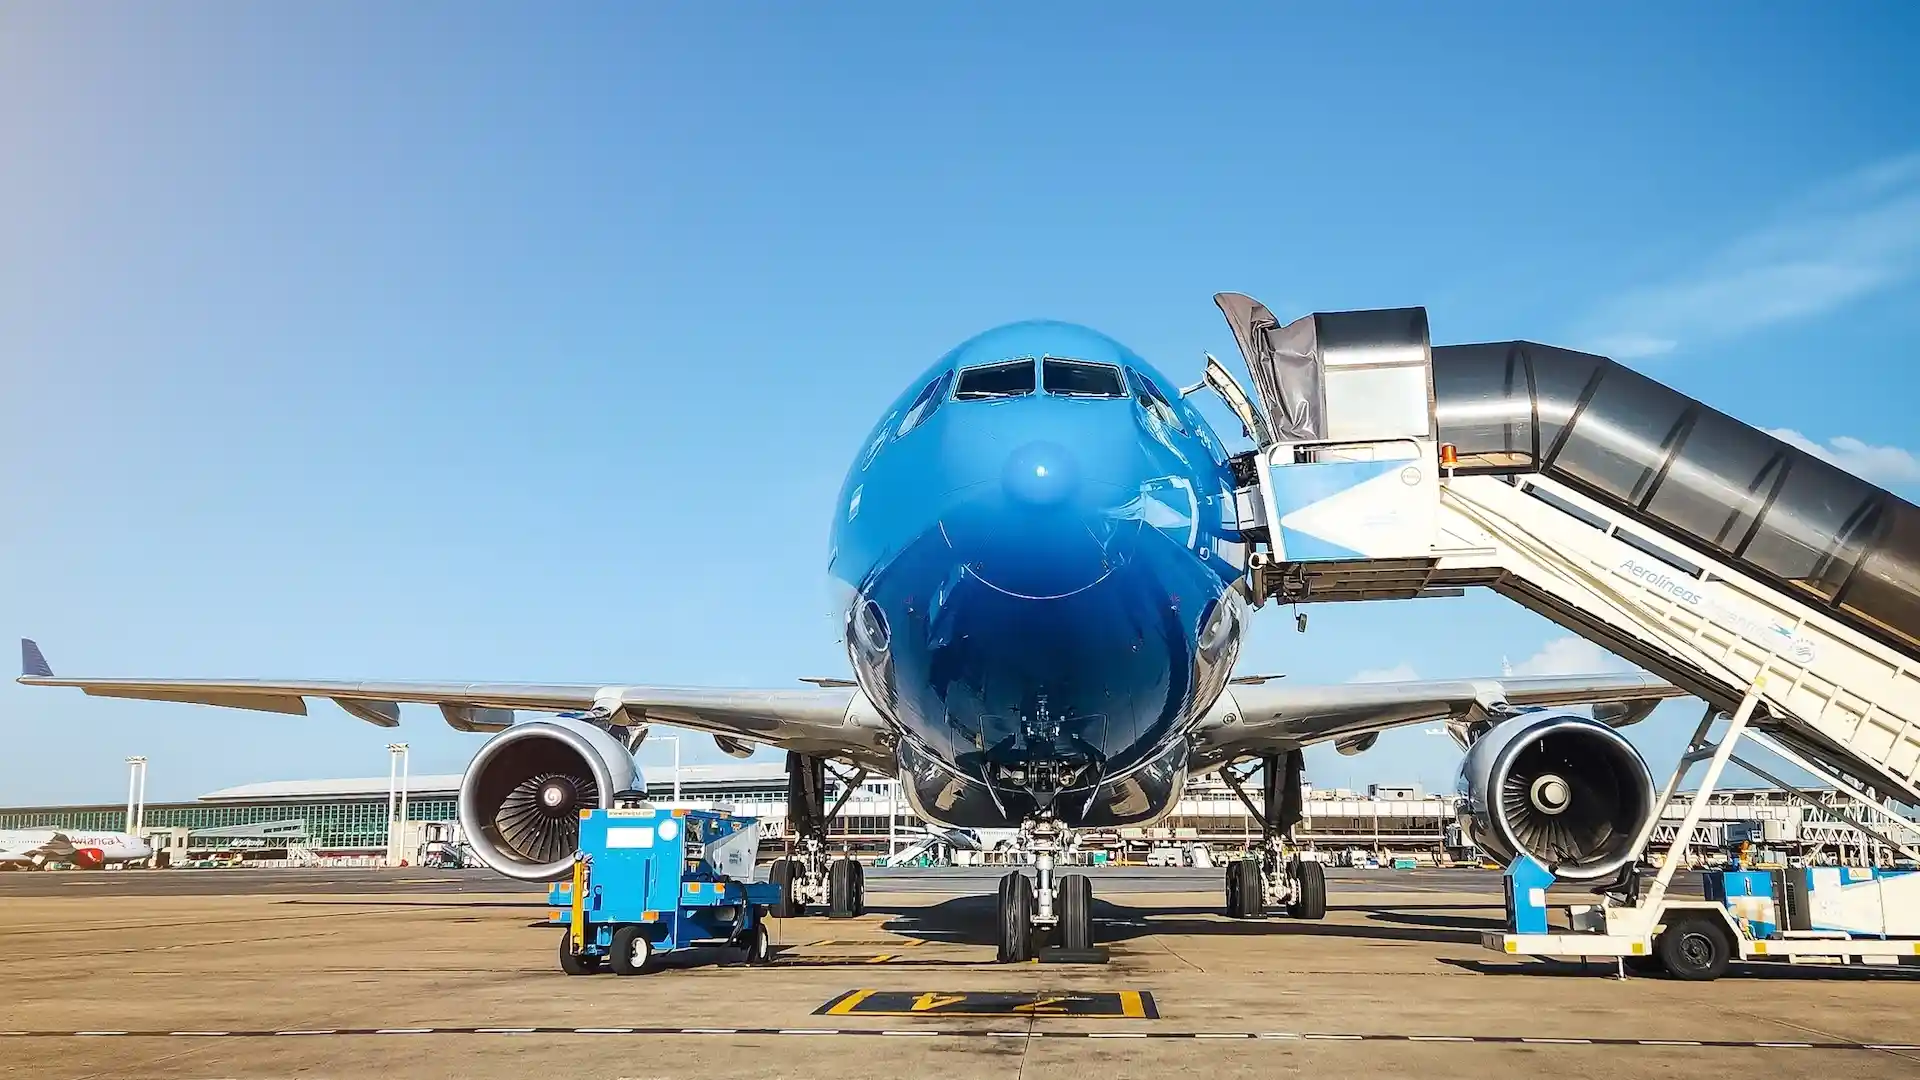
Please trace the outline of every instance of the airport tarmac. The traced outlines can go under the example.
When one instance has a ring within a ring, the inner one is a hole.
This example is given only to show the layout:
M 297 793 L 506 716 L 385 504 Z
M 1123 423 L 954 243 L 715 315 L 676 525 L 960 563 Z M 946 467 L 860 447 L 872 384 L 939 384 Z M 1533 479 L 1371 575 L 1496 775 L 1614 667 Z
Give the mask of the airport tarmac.
M 1132 1077 L 1200 1067 L 1217 1076 L 1332 1074 L 1483 1076 L 1496 1070 L 1623 1079 L 1763 1070 L 1769 1076 L 1920 1074 L 1919 971 L 1752 968 L 1713 985 L 1602 976 L 1601 967 L 1514 960 L 1481 950 L 1477 935 L 1499 922 L 1499 875 L 1483 871 L 1334 872 L 1328 920 L 1239 922 L 1222 917 L 1216 870 L 1094 869 L 1097 930 L 1112 952 L 1106 966 L 991 965 L 992 870 L 880 871 L 870 876 L 870 914 L 856 920 L 797 919 L 777 923 L 778 963 L 753 969 L 720 952 L 640 978 L 562 976 L 538 891 L 477 871 L 188 871 L 0 875 L 0 1075 L 43 1077 L 528 1077 L 905 1077 L 930 1072 L 958 1078 Z

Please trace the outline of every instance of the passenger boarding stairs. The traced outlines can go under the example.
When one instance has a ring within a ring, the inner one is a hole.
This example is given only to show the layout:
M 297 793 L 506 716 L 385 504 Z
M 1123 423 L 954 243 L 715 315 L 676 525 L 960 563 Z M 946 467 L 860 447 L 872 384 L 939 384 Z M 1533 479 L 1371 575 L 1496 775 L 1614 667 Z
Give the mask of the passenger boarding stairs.
M 1255 604 L 1414 598 L 1487 586 L 1732 714 L 1753 691 L 1749 735 L 1879 807 L 1881 797 L 1920 804 L 1920 508 L 1604 358 L 1530 343 L 1430 347 L 1424 308 L 1318 314 L 1283 326 L 1250 298 L 1219 296 L 1255 378 L 1259 398 L 1251 401 L 1211 357 L 1208 376 L 1261 446 L 1239 465 L 1241 527 L 1255 542 L 1247 582 Z M 1479 705 L 1490 722 L 1505 709 L 1497 695 Z

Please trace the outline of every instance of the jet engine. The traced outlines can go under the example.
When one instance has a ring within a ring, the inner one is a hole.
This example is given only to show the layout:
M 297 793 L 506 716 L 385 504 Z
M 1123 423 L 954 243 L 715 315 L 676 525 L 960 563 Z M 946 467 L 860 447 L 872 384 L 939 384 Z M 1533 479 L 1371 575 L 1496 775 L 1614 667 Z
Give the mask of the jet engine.
M 506 876 L 532 882 L 556 880 L 569 874 L 578 844 L 580 811 L 613 806 L 614 795 L 637 786 L 638 767 L 619 741 L 597 726 L 578 720 L 558 718 L 514 725 L 489 740 L 473 758 L 462 779 L 458 801 L 459 815 L 475 853 L 490 867 Z
M 72 864 L 78 869 L 100 869 L 104 867 L 106 862 L 105 853 L 103 849 L 92 847 L 77 847 L 73 849 Z
M 1472 743 L 1462 763 L 1458 791 L 1465 797 L 1458 812 L 1463 830 L 1485 851 L 1504 862 L 1527 853 L 1565 880 L 1598 880 L 1614 875 L 1636 856 L 1635 841 L 1655 809 L 1652 776 L 1638 751 L 1612 727 L 1582 716 L 1535 714 L 1504 720 Z

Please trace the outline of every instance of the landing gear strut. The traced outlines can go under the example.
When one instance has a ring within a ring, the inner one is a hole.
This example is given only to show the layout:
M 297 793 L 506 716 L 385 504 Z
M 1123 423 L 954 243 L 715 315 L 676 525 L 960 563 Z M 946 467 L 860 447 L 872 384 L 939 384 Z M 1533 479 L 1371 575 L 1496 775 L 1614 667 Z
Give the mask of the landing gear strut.
M 864 868 L 844 851 L 834 858 L 828 846 L 828 826 L 867 777 L 866 769 L 856 769 L 850 777 L 834 774 L 843 787 L 839 798 L 830 809 L 826 803 L 827 761 L 823 758 L 789 752 L 786 759 L 789 780 L 786 851 L 770 867 L 768 880 L 781 887 L 781 902 L 770 910 L 775 918 L 800 917 L 811 908 L 825 908 L 830 918 L 853 918 L 865 913 Z
M 1303 752 L 1296 750 L 1283 754 L 1264 754 L 1257 764 L 1237 773 L 1233 762 L 1221 768 L 1219 773 L 1261 826 L 1263 838 L 1257 857 L 1229 862 L 1225 874 L 1226 912 L 1231 918 L 1261 918 L 1274 909 L 1284 909 L 1289 916 L 1302 919 L 1324 919 L 1326 912 L 1326 885 L 1323 865 L 1304 860 L 1293 843 L 1293 830 L 1303 816 L 1302 787 L 1304 768 Z M 1254 767 L 1261 771 L 1262 803 L 1257 807 L 1243 785 Z
M 997 960 L 1008 963 L 1035 959 L 1051 934 L 1065 953 L 1086 953 L 1094 948 L 1091 881 L 1082 873 L 1057 874 L 1058 859 L 1072 847 L 1071 833 L 1048 813 L 1024 821 L 1017 844 L 1024 860 L 1035 869 L 1030 878 L 1024 869 L 1008 872 L 1000 881 L 996 924 L 998 929 Z

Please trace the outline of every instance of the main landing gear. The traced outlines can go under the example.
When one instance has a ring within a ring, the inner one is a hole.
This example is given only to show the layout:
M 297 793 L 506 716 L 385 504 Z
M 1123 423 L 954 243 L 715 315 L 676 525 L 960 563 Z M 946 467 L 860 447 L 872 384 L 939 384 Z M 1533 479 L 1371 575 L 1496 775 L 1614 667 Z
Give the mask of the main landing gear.
M 1050 816 L 1040 816 L 1023 823 L 1018 844 L 1024 859 L 1035 868 L 1031 878 L 1024 869 L 1009 872 L 1000 880 L 996 917 L 998 962 L 1013 963 L 1036 959 L 1051 938 L 1065 954 L 1091 953 L 1094 948 L 1091 881 L 1084 873 L 1056 874 L 1058 859 L 1071 845 L 1070 832 Z
M 1319 920 L 1326 915 L 1326 882 L 1323 864 L 1303 860 L 1292 842 L 1293 829 L 1302 818 L 1302 785 L 1304 761 L 1302 751 L 1267 755 L 1238 773 L 1230 762 L 1219 773 L 1262 827 L 1263 841 L 1256 857 L 1228 862 L 1225 873 L 1226 912 L 1230 918 L 1263 918 L 1270 912 L 1283 911 L 1293 918 Z M 1261 772 L 1263 798 L 1257 807 L 1243 785 L 1255 767 Z
M 811 908 L 824 908 L 829 918 L 853 918 L 865 913 L 864 867 L 844 853 L 835 858 L 828 848 L 828 826 L 867 777 L 866 769 L 857 769 L 850 777 L 836 774 L 843 790 L 832 808 L 826 806 L 826 759 L 790 752 L 786 758 L 789 781 L 787 818 L 789 835 L 785 854 L 770 865 L 769 880 L 781 887 L 781 901 L 769 911 L 776 918 L 802 917 Z

